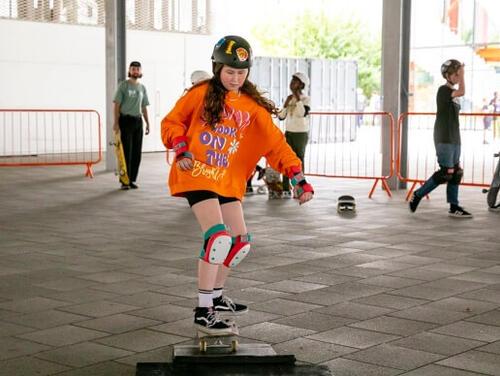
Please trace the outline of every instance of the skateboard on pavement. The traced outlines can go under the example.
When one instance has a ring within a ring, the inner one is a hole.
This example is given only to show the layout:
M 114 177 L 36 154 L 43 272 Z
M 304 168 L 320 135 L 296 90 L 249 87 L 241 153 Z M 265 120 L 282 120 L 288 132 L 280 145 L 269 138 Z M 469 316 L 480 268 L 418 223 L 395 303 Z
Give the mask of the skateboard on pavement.
M 114 146 L 117 163 L 117 174 L 119 177 L 119 181 L 124 185 L 129 185 L 130 183 L 129 177 L 127 171 L 127 167 L 122 144 L 120 134 L 119 132 L 115 132 L 114 138 L 114 142 L 111 142 L 110 145 Z
M 217 353 L 215 354 L 226 353 L 237 353 L 239 343 L 237 338 L 239 334 L 238 330 L 236 329 L 230 333 L 220 334 L 216 335 L 198 331 L 198 343 L 200 352 L 206 354 Z
M 337 209 L 338 213 L 349 212 L 355 212 L 356 210 L 356 205 L 354 197 L 353 197 L 349 195 L 343 195 L 338 198 Z

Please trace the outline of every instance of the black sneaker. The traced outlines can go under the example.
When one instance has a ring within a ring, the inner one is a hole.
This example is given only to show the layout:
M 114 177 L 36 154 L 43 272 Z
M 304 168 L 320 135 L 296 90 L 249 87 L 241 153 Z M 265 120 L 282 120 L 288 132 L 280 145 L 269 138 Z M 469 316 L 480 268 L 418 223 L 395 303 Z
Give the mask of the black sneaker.
M 413 193 L 412 197 L 409 203 L 409 208 L 412 213 L 415 212 L 422 198 L 417 196 L 416 193 Z
M 213 299 L 214 307 L 215 310 L 220 313 L 223 314 L 239 315 L 244 314 L 248 312 L 248 307 L 245 305 L 233 302 L 229 297 L 222 295 L 224 296 L 218 297 Z
M 450 217 L 461 218 L 472 218 L 473 216 L 472 214 L 466 211 L 466 210 L 459 206 L 453 206 L 455 205 L 451 206 L 449 211 L 448 214 Z
M 139 187 L 133 182 L 130 183 L 130 188 L 133 189 L 138 189 Z
M 120 189 L 123 190 L 129 190 L 130 188 L 130 186 L 122 183 Z
M 228 334 L 235 333 L 237 330 L 235 323 L 231 321 L 221 319 L 217 311 L 215 311 L 213 307 L 196 307 L 195 309 L 194 324 L 197 329 L 202 332 L 215 335 L 220 334 Z

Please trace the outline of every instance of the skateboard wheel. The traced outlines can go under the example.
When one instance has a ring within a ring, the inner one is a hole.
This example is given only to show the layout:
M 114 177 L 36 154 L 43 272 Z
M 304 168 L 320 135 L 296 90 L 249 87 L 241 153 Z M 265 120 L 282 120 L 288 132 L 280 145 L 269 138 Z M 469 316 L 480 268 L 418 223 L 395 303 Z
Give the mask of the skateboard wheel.
M 231 341 L 231 352 L 236 352 L 238 347 L 238 340 L 235 339 Z
M 208 344 L 206 340 L 202 339 L 199 342 L 199 348 L 200 352 L 204 353 L 208 350 L 207 349 Z

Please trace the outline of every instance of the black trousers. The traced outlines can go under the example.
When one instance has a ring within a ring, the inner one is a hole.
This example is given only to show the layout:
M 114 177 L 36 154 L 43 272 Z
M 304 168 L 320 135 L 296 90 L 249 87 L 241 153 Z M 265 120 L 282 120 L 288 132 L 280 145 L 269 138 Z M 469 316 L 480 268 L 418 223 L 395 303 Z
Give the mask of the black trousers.
M 141 160 L 143 133 L 143 124 L 142 117 L 137 117 L 121 114 L 119 118 L 119 124 L 125 159 L 126 160 L 128 176 L 131 182 L 135 182 L 137 178 Z

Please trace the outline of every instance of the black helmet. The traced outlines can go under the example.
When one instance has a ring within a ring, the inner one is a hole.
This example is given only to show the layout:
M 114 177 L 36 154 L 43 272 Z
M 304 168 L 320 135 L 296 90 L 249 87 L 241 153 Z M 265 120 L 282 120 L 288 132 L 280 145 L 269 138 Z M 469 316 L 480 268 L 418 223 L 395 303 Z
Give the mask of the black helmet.
M 220 63 L 238 69 L 243 69 L 250 68 L 252 64 L 252 50 L 250 44 L 242 37 L 230 35 L 231 36 L 226 36 L 220 39 L 214 47 L 213 53 L 211 58 L 213 63 Z
M 443 78 L 447 79 L 447 75 L 450 73 L 453 73 L 457 71 L 460 66 L 462 66 L 462 62 L 461 64 L 458 60 L 452 59 L 450 59 L 446 61 L 441 65 L 441 73 L 443 77 Z

